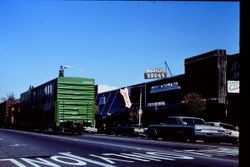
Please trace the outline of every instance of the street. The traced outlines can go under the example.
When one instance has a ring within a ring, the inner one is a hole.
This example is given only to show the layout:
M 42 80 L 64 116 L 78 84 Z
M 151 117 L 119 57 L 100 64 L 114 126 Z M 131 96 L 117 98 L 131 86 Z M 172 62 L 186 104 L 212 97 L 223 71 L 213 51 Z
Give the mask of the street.
M 32 166 L 36 167 L 49 166 L 53 167 L 88 166 L 101 166 L 105 167 L 124 166 L 144 166 L 157 167 L 161 166 L 168 167 L 189 166 L 196 167 L 238 167 L 238 146 L 229 144 L 195 143 L 190 143 L 167 141 L 157 141 L 135 137 L 124 137 L 110 136 L 98 134 L 70 135 L 71 134 L 59 135 L 21 131 L 6 129 L 0 129 L 0 167 L 27 167 Z

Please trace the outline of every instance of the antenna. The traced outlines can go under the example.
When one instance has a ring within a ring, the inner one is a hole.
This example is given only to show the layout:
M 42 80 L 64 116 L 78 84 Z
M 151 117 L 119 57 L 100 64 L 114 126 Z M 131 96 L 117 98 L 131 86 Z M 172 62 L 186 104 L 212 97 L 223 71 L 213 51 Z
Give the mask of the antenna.
M 172 74 L 170 69 L 166 61 L 165 62 L 165 66 L 166 72 L 167 74 L 167 70 L 168 70 L 171 77 L 172 77 Z

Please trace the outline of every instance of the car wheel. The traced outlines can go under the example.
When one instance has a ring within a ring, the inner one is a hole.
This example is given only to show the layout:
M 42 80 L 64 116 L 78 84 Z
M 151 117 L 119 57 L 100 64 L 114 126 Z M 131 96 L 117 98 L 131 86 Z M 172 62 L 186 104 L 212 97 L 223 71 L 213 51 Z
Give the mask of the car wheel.
M 154 129 L 150 129 L 148 132 L 147 136 L 148 138 L 157 139 L 157 131 Z

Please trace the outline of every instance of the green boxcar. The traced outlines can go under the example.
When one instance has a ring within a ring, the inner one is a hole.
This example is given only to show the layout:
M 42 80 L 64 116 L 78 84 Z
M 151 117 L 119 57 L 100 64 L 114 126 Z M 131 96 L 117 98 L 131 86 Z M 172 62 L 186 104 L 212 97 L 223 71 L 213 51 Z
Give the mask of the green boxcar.
M 92 79 L 81 78 L 77 78 L 59 77 L 57 80 L 57 88 L 56 107 L 55 118 L 56 124 L 58 127 L 63 126 L 63 125 L 68 123 L 68 121 L 70 125 L 71 121 L 76 126 L 80 125 L 85 124 L 92 126 L 93 126 L 94 120 L 94 80 Z
M 95 103 L 94 99 L 95 95 L 95 83 L 94 79 L 87 78 L 65 77 L 59 77 L 55 79 L 34 88 L 30 88 L 30 90 L 21 94 L 21 108 L 20 117 L 21 127 L 30 128 L 52 128 L 56 131 L 76 131 L 81 133 L 84 125 L 94 126 L 94 107 Z

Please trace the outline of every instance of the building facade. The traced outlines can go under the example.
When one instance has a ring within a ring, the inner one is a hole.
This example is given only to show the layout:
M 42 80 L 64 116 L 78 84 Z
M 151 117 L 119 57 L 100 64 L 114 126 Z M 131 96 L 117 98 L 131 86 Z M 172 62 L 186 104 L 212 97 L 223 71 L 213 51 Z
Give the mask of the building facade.
M 229 55 L 227 61 L 227 99 L 226 103 L 227 105 L 227 113 L 226 118 L 234 124 L 239 125 L 240 113 L 239 111 L 240 107 L 240 71 L 240 54 L 235 54 L 233 55 Z
M 141 108 L 143 112 L 141 121 L 143 125 L 146 125 L 163 121 L 169 115 L 184 115 L 201 117 L 208 121 L 220 121 L 237 124 L 239 120 L 239 113 L 238 109 L 239 101 L 239 90 L 235 91 L 229 90 L 229 86 L 231 88 L 239 83 L 239 54 L 231 55 L 227 55 L 226 50 L 218 49 L 185 59 L 185 73 L 180 75 L 156 80 L 135 85 L 127 86 L 128 90 L 128 95 L 132 104 L 130 108 L 126 107 L 125 102 L 120 90 L 124 88 L 101 93 L 98 94 L 97 101 L 98 109 L 97 127 L 105 128 L 109 130 L 118 123 L 122 122 L 131 123 L 138 123 L 138 112 Z

